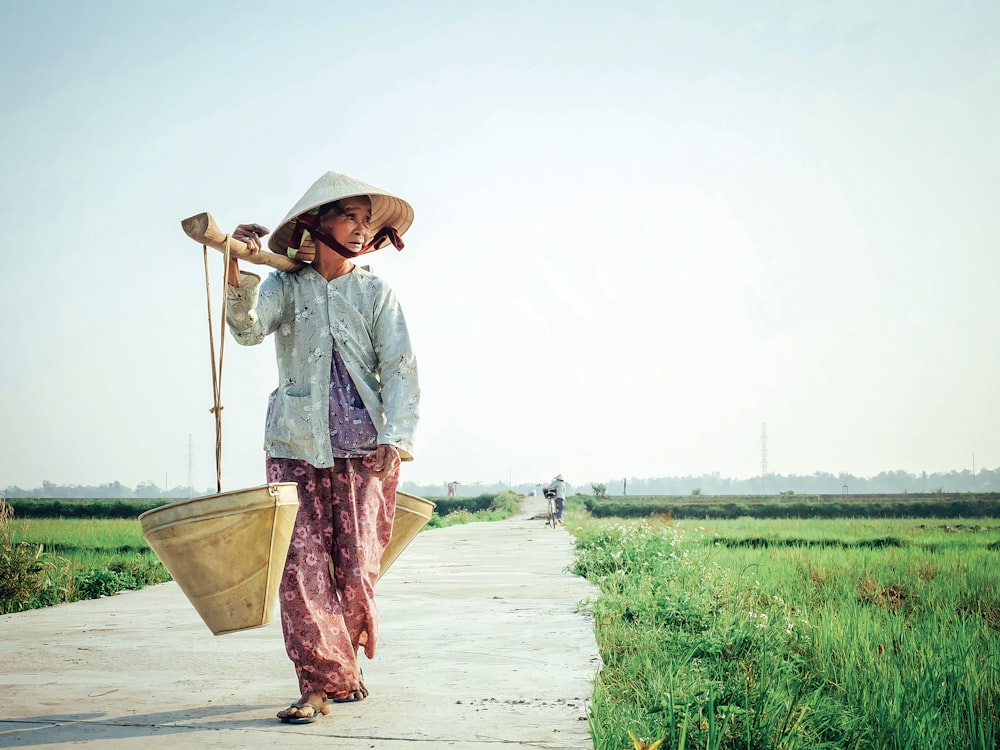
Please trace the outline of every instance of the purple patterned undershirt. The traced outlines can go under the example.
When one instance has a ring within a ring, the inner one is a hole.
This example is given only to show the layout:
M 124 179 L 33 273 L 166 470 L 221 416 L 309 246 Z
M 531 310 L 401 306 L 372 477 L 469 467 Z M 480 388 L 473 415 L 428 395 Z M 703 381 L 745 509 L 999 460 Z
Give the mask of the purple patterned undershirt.
M 330 427 L 331 445 L 334 457 L 341 458 L 359 458 L 374 452 L 377 446 L 377 432 L 365 407 L 351 379 L 348 371 L 338 351 L 334 347 L 331 362 L 331 382 L 329 395 L 330 411 Z

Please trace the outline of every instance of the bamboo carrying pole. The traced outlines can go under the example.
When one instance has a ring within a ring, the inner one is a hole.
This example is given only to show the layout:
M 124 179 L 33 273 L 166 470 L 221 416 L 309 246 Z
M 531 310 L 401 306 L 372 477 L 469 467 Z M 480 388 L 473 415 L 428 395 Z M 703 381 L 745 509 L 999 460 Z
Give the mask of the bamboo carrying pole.
M 189 237 L 202 244 L 222 252 L 226 252 L 227 238 L 231 256 L 258 265 L 266 265 L 281 271 L 296 271 L 302 268 L 303 264 L 285 256 L 263 250 L 255 253 L 242 241 L 236 240 L 219 228 L 210 213 L 204 212 L 182 220 L 181 225 L 183 230 Z

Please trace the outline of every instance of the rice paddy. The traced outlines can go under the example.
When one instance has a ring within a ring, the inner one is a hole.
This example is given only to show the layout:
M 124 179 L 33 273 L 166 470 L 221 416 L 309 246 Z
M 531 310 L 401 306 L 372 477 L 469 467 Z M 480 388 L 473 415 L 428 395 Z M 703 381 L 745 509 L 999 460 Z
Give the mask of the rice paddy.
M 567 519 L 578 545 L 576 571 L 598 584 L 602 595 L 589 605 L 605 667 L 596 679 L 590 723 L 596 750 L 616 750 L 630 746 L 629 732 L 648 741 L 663 738 L 662 748 L 952 748 L 994 750 L 1000 737 L 1000 585 L 1000 522 L 993 520 L 790 520 L 674 521 L 668 518 L 636 520 L 595 520 L 577 510 Z

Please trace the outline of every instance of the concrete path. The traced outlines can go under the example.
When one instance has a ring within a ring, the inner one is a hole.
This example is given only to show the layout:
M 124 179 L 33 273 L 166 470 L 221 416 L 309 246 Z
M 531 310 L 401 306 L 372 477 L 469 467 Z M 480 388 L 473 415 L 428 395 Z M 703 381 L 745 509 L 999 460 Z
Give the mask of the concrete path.
M 0 617 L 0 747 L 41 748 L 98 747 L 116 749 L 305 747 L 370 748 L 389 750 L 454 747 L 591 748 L 586 715 L 593 678 L 601 666 L 590 620 L 577 606 L 597 592 L 588 582 L 565 571 L 572 560 L 572 538 L 563 528 L 553 530 L 530 518 L 543 510 L 543 498 L 526 498 L 520 514 L 509 521 L 471 524 L 422 532 L 382 578 L 378 591 L 382 623 L 378 657 L 362 663 L 370 696 L 361 703 L 334 705 L 331 714 L 312 724 L 295 726 L 278 723 L 274 713 L 298 697 L 293 667 L 285 655 L 277 616 L 266 627 L 214 637 L 174 583 L 106 598 Z

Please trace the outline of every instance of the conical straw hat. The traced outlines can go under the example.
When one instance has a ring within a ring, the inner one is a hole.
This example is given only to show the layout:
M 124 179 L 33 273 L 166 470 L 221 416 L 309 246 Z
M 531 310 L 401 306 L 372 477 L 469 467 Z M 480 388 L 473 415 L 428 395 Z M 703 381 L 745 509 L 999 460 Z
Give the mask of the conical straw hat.
M 400 236 L 411 226 L 415 214 L 409 203 L 382 190 L 359 180 L 331 171 L 320 177 L 309 189 L 288 213 L 270 237 L 268 245 L 271 251 L 283 255 L 288 255 L 288 243 L 292 236 L 296 217 L 320 207 L 328 203 L 350 197 L 368 195 L 372 203 L 371 231 L 373 236 L 384 227 L 393 227 Z

